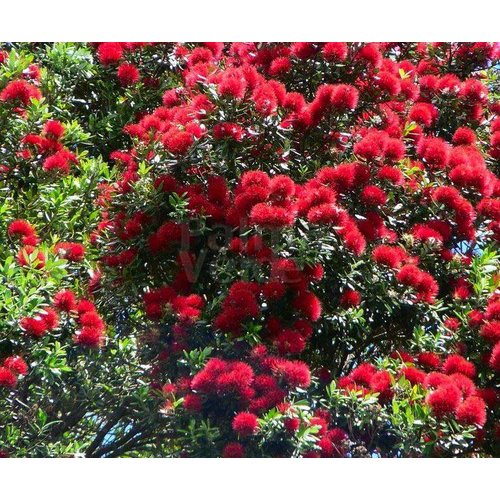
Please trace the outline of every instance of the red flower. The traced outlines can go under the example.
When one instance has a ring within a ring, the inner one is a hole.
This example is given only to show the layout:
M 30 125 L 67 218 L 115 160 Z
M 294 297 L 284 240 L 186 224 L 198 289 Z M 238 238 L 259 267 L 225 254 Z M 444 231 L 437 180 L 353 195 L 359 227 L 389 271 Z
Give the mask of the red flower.
M 70 312 L 76 310 L 77 305 L 76 298 L 73 292 L 69 290 L 61 290 L 56 293 L 53 299 L 53 303 L 55 307 L 61 311 Z
M 373 185 L 369 185 L 364 188 L 361 193 L 360 198 L 363 203 L 369 206 L 381 206 L 387 204 L 387 196 L 385 192 L 380 188 Z
M 5 87 L 0 94 L 0 101 L 18 101 L 25 106 L 29 105 L 32 97 L 37 100 L 41 99 L 42 95 L 38 88 L 31 84 L 30 84 L 23 80 L 14 80 Z
M 282 228 L 280 227 L 290 226 L 294 223 L 295 219 L 293 211 L 289 209 L 269 205 L 265 203 L 258 203 L 251 209 L 250 216 L 250 223 L 273 229 Z
M 302 314 L 308 319 L 312 321 L 316 321 L 320 318 L 321 314 L 321 304 L 319 300 L 312 292 L 308 291 L 303 292 L 299 293 L 293 302 L 293 306 Z
M 409 112 L 409 119 L 425 127 L 430 127 L 434 123 L 438 116 L 438 111 L 435 106 L 431 104 L 423 102 L 418 102 L 412 106 Z
M 324 45 L 322 50 L 322 54 L 325 59 L 329 61 L 338 61 L 340 62 L 345 60 L 347 56 L 348 50 L 347 44 L 343 42 L 329 42 Z
M 117 62 L 121 59 L 123 55 L 123 51 L 122 44 L 117 42 L 108 42 L 99 44 L 98 51 L 98 57 L 100 62 L 104 65 L 109 65 Z
M 53 309 L 49 307 L 45 307 L 43 311 L 40 314 L 47 326 L 49 330 L 52 330 L 56 328 L 59 324 L 59 317 L 56 311 Z
M 456 417 L 458 422 L 465 425 L 475 425 L 480 427 L 484 426 L 486 419 L 486 407 L 483 399 L 475 396 L 472 396 L 467 398 L 460 404 L 456 410 Z
M 401 160 L 405 156 L 406 152 L 406 148 L 404 143 L 399 139 L 393 138 L 389 138 L 386 143 L 384 155 L 385 159 L 394 162 Z
M 231 138 L 236 141 L 241 141 L 244 136 L 244 130 L 241 126 L 236 123 L 228 122 L 222 122 L 224 123 L 219 123 L 214 126 L 213 133 L 215 139 L 226 139 Z
M 414 367 L 410 366 L 409 367 L 405 367 L 401 370 L 401 374 L 413 385 L 420 385 L 424 383 L 426 377 L 426 373 Z
M 78 320 L 80 325 L 97 329 L 102 331 L 105 329 L 105 325 L 102 319 L 97 312 L 93 311 L 87 311 L 80 315 Z
M 396 360 L 401 361 L 404 363 L 413 363 L 414 359 L 412 355 L 407 352 L 403 350 L 397 350 L 390 353 L 389 357 Z
M 459 319 L 455 317 L 449 317 L 451 318 L 447 318 L 444 322 L 444 326 L 448 329 L 452 331 L 457 331 L 461 324 Z
M 443 364 L 442 371 L 447 374 L 460 373 L 470 378 L 474 378 L 476 374 L 476 370 L 473 364 L 465 359 L 461 356 L 457 354 L 454 354 L 447 357 Z
M 37 244 L 38 240 L 35 229 L 33 227 L 27 220 L 17 219 L 10 223 L 8 227 L 8 233 L 10 237 L 18 236 L 22 236 L 22 242 L 24 245 L 33 246 Z
M 343 293 L 340 298 L 340 305 L 345 308 L 356 307 L 360 305 L 361 301 L 361 294 L 357 291 L 348 289 Z
M 423 352 L 417 355 L 417 359 L 419 364 L 425 368 L 430 369 L 436 369 L 440 366 L 441 362 L 439 355 L 435 353 L 431 352 Z
M 476 395 L 476 387 L 472 380 L 464 375 L 460 373 L 455 373 L 450 376 L 450 380 L 460 389 L 464 397 L 468 397 L 472 395 Z
M 4 367 L 10 370 L 15 374 L 20 375 L 26 375 L 28 372 L 28 366 L 22 357 L 18 356 L 11 356 L 4 359 L 3 364 Z
M 357 367 L 353 370 L 349 376 L 355 383 L 368 387 L 370 386 L 371 379 L 376 372 L 376 367 L 369 363 L 362 363 Z
M 298 418 L 285 418 L 283 422 L 285 428 L 288 432 L 293 433 L 294 433 L 299 429 L 300 425 L 300 419 Z
M 64 135 L 65 129 L 62 123 L 57 120 L 48 120 L 44 125 L 43 129 L 43 133 L 47 136 L 53 139 L 60 139 Z
M 459 389 L 454 385 L 450 383 L 446 383 L 441 385 L 427 396 L 426 401 L 431 408 L 436 417 L 440 418 L 455 411 L 459 405 L 461 400 L 461 395 Z
M 138 68 L 133 64 L 127 63 L 123 63 L 119 65 L 117 72 L 117 76 L 119 81 L 122 86 L 131 86 L 139 81 L 140 75 Z
M 234 418 L 232 423 L 232 427 L 233 431 L 243 437 L 249 436 L 255 433 L 258 427 L 257 416 L 251 413 L 247 412 L 239 412 Z
M 384 154 L 387 142 L 387 134 L 384 132 L 374 131 L 370 131 L 357 143 L 355 145 L 353 150 L 356 155 L 364 158 L 368 161 L 371 161 L 377 158 L 382 158 Z
M 292 65 L 290 59 L 285 56 L 281 56 L 283 57 L 278 57 L 273 60 L 269 67 L 268 73 L 272 76 L 284 75 L 291 69 Z
M 488 407 L 492 409 L 496 408 L 498 402 L 498 398 L 497 389 L 490 387 L 486 387 L 488 388 L 476 389 L 476 395 L 484 400 Z
M 412 287 L 417 291 L 417 300 L 421 300 L 432 304 L 439 290 L 437 283 L 431 275 L 423 271 L 416 266 L 408 264 L 401 268 L 396 277 L 398 281 L 405 285 Z
M 85 248 L 82 244 L 69 242 L 60 242 L 55 245 L 54 250 L 55 253 L 60 255 L 61 257 L 73 262 L 78 262 L 84 259 L 85 252 Z
M 223 450 L 222 455 L 223 458 L 243 458 L 245 454 L 245 449 L 242 444 L 235 442 L 231 442 L 226 445 Z
M 32 245 L 26 245 L 20 249 L 17 255 L 17 260 L 20 266 L 29 266 L 33 263 L 35 263 L 35 269 L 41 269 L 45 267 L 45 262 L 46 260 L 45 255 L 42 251 L 38 250 Z M 30 256 L 36 254 L 34 258 Z
M 483 103 L 487 100 L 488 94 L 488 88 L 477 79 L 473 78 L 470 78 L 463 82 L 463 83 L 459 93 L 460 97 L 469 103 Z
M 67 175 L 70 171 L 70 159 L 65 151 L 60 151 L 44 159 L 43 169 L 48 172 L 55 171 Z
M 470 327 L 474 328 L 480 325 L 484 320 L 484 316 L 482 312 L 477 310 L 478 309 L 474 309 L 468 313 L 467 316 L 467 322 Z
M 47 324 L 41 316 L 37 316 L 33 318 L 27 317 L 20 319 L 20 326 L 30 335 L 36 338 L 42 337 L 49 329 Z
M 371 376 L 369 386 L 371 391 L 379 393 L 381 400 L 385 400 L 389 399 L 392 395 L 391 384 L 392 383 L 391 378 L 389 372 L 385 371 L 380 371 L 375 373 Z
M 341 84 L 333 87 L 330 97 L 330 101 L 332 106 L 335 110 L 342 111 L 354 110 L 357 107 L 359 98 L 359 93 L 357 89 L 351 85 Z
M 407 257 L 406 252 L 402 248 L 398 247 L 393 247 L 385 245 L 379 245 L 373 250 L 372 257 L 375 262 L 379 264 L 387 266 L 391 268 L 396 269 L 400 267 L 403 262 Z
M 476 136 L 473 130 L 467 127 L 459 127 L 455 132 L 452 139 L 453 144 L 457 145 L 474 145 L 476 141 Z
M 422 160 L 432 169 L 442 169 L 448 165 L 450 154 L 450 147 L 442 138 L 424 137 L 419 142 L 417 146 L 417 153 Z
M 186 410 L 191 413 L 200 413 L 203 407 L 203 403 L 201 398 L 198 394 L 190 393 L 184 397 L 183 405 Z
M 227 74 L 222 79 L 218 87 L 219 95 L 226 96 L 230 96 L 239 99 L 244 97 L 247 86 L 247 82 L 242 76 Z
M 104 337 L 102 333 L 102 329 L 90 326 L 85 326 L 77 333 L 73 337 L 75 344 L 86 347 L 91 348 L 97 348 L 102 345 L 104 341 Z
M 273 371 L 276 375 L 281 377 L 290 387 L 296 387 L 307 388 L 311 383 L 309 366 L 303 362 L 299 361 L 279 360 L 274 364 Z
M 14 388 L 17 382 L 17 378 L 15 374 L 10 370 L 4 367 L 0 367 L 0 388 L 3 387 L 10 389 Z
M 357 58 L 366 61 L 374 67 L 379 67 L 382 62 L 382 55 L 380 51 L 380 43 L 367 43 L 359 50 L 357 54 Z
M 401 90 L 401 79 L 390 73 L 386 71 L 380 71 L 375 78 L 375 84 L 382 90 L 386 92 L 391 96 L 396 96 Z
M 453 382 L 449 376 L 439 372 L 431 372 L 428 373 L 424 382 L 425 387 L 430 388 L 436 388 L 444 384 Z
M 279 354 L 299 354 L 305 349 L 306 345 L 306 339 L 302 336 L 300 332 L 293 330 L 289 329 L 285 329 L 278 333 L 275 340 L 275 345 L 277 346 Z
M 193 144 L 194 142 L 193 136 L 189 132 L 177 130 L 167 134 L 163 139 L 163 143 L 166 149 L 170 152 L 176 155 L 182 155 L 186 153 Z
M 389 165 L 385 165 L 379 169 L 377 173 L 377 176 L 379 179 L 388 181 L 395 185 L 399 185 L 403 184 L 404 178 L 403 172 L 399 168 L 390 166 Z
M 500 320 L 495 320 L 497 321 L 493 321 L 486 323 L 481 327 L 480 334 L 485 340 L 489 342 L 494 344 L 500 341 Z
M 329 224 L 334 227 L 341 228 L 345 225 L 348 219 L 345 211 L 330 203 L 322 203 L 311 208 L 307 214 L 307 219 L 314 224 Z
M 496 372 L 500 372 L 500 342 L 498 342 L 493 348 L 491 354 L 489 362 L 490 367 Z
M 291 53 L 299 59 L 308 59 L 312 56 L 317 52 L 317 48 L 313 43 L 307 42 L 295 42 L 290 45 Z

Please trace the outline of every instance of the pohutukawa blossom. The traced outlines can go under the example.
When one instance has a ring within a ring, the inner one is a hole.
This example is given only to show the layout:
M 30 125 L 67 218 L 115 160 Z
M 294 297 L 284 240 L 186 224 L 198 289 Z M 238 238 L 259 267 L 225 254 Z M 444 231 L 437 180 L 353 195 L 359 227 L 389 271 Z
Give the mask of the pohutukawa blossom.
M 420 365 L 427 369 L 436 369 L 441 365 L 441 360 L 438 354 L 431 352 L 423 352 L 418 355 L 417 359 Z
M 444 373 L 448 374 L 457 373 L 461 373 L 465 375 L 470 378 L 474 378 L 476 374 L 476 370 L 473 364 L 458 354 L 454 354 L 447 357 L 444 362 L 442 368 Z
M 57 120 L 49 120 L 44 124 L 43 128 L 43 132 L 46 136 L 57 140 L 61 138 L 64 134 L 65 128 L 63 124 Z
M 140 78 L 140 74 L 138 69 L 135 65 L 128 63 L 123 63 L 119 65 L 117 72 L 117 76 L 119 81 L 122 86 L 129 86 L 134 84 L 138 82 Z
M 228 443 L 224 448 L 222 455 L 223 458 L 243 458 L 245 455 L 245 451 L 244 447 L 241 443 L 235 442 L 231 442 L 233 443 Z
M 123 55 L 123 51 L 122 44 L 117 42 L 106 42 L 100 44 L 98 48 L 98 55 L 99 59 L 102 64 L 107 65 L 112 64 L 117 62 L 121 59 Z
M 6 85 L 0 93 L 0 101 L 6 101 L 15 103 L 19 103 L 25 106 L 29 105 L 31 100 L 32 99 L 41 100 L 42 94 L 38 88 L 24 80 L 14 80 Z
M 346 308 L 353 307 L 358 307 L 361 302 L 361 295 L 358 291 L 352 290 L 347 290 L 341 295 L 340 300 L 340 305 Z
M 31 245 L 26 245 L 20 249 L 17 254 L 17 261 L 20 266 L 33 267 L 36 269 L 44 269 L 46 260 L 45 253 L 35 247 Z
M 402 369 L 401 373 L 412 385 L 423 384 L 425 380 L 426 374 L 422 371 L 417 368 L 409 366 L 411 367 L 406 367 Z
M 11 356 L 3 359 L 3 366 L 18 375 L 26 375 L 28 372 L 28 366 L 22 357 L 18 356 Z
M 69 242 L 61 242 L 56 244 L 54 248 L 54 252 L 70 261 L 74 262 L 78 262 L 84 259 L 85 252 L 85 248 L 82 244 Z
M 490 367 L 496 372 L 500 372 L 500 342 L 499 342 L 493 347 L 489 361 L 489 363 Z
M 29 245 L 33 246 L 37 244 L 38 240 L 35 228 L 26 220 L 18 219 L 10 223 L 8 227 L 8 233 L 10 237 L 21 237 L 23 245 Z
M 442 384 L 434 391 L 429 394 L 426 400 L 433 412 L 439 419 L 446 415 L 450 414 L 456 410 L 460 404 L 461 398 L 459 389 L 454 384 Z
M 61 290 L 55 294 L 53 301 L 54 307 L 62 311 L 66 312 L 70 312 L 75 310 L 77 306 L 76 298 L 74 294 L 71 290 Z
M 482 427 L 486 421 L 486 410 L 484 400 L 478 397 L 472 396 L 465 399 L 458 407 L 456 411 L 457 420 L 462 424 L 476 425 Z
M 7 368 L 2 366 L 0 366 L 0 388 L 3 388 L 12 389 L 16 386 L 17 380 L 17 378 L 14 372 Z
M 329 61 L 343 61 L 346 59 L 348 50 L 347 44 L 342 42 L 329 42 L 324 45 L 322 50 L 322 54 L 325 59 Z
M 101 346 L 104 341 L 104 337 L 100 327 L 98 328 L 90 326 L 84 326 L 81 330 L 74 335 L 73 339 L 76 344 L 86 347 L 91 348 L 96 348 Z
M 232 427 L 234 431 L 241 436 L 245 437 L 254 434 L 257 429 L 258 425 L 257 418 L 254 414 L 247 412 L 239 412 L 234 418 L 232 423 Z

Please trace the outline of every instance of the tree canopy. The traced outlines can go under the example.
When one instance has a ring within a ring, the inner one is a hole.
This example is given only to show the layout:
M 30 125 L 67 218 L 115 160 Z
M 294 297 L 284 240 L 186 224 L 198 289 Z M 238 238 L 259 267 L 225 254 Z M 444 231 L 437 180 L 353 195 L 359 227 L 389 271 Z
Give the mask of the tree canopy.
M 492 43 L 15 43 L 0 46 L 0 455 L 15 457 L 437 457 L 499 455 L 500 292 L 499 288 L 500 192 L 500 113 L 499 46 Z

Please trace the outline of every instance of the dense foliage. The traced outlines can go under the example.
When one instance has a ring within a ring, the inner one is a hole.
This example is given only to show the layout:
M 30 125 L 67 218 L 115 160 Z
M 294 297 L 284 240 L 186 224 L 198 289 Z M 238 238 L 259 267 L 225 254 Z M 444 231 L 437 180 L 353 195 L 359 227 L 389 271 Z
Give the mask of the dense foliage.
M 0 455 L 17 457 L 84 456 L 261 457 L 344 457 L 499 456 L 500 442 L 499 404 L 500 340 L 499 242 L 500 238 L 500 113 L 499 46 L 487 43 L 204 43 L 3 44 L 0 56 Z

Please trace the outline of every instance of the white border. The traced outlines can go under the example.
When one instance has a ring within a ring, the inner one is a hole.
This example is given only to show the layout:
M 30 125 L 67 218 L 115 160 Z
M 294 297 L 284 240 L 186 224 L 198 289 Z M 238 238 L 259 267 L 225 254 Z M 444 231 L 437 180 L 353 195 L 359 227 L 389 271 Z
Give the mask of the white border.
M 344 498 L 370 500 L 402 499 L 406 500 L 439 499 L 468 500 L 498 497 L 497 476 L 499 461 L 494 459 L 252 459 L 69 459 L 0 459 L 0 470 L 2 498 L 49 500 L 67 497 L 73 500 L 104 499 L 114 500 L 170 498 L 177 500 L 208 498 L 222 499 L 283 500 L 302 499 L 307 500 Z
M 0 10 L 0 40 L 9 41 L 256 41 L 499 41 L 500 2 L 489 0 L 475 0 L 471 2 L 456 0 L 194 0 L 24 0 L 20 2 L 5 0 Z

